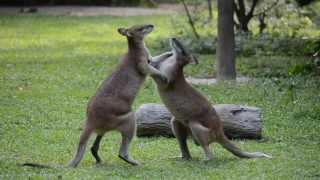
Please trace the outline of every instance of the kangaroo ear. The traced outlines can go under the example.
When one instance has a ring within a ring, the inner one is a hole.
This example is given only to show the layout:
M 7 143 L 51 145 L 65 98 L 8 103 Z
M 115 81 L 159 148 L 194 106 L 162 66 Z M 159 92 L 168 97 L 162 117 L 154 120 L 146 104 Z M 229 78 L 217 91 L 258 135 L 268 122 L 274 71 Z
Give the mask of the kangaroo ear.
M 184 54 L 184 50 L 180 42 L 175 38 L 170 38 L 170 45 L 173 50 L 179 54 Z
M 199 64 L 198 59 L 193 55 L 191 55 L 190 58 L 189 63 L 193 65 L 195 65 Z
M 125 28 L 118 28 L 118 30 L 119 34 L 120 34 L 124 36 L 128 36 L 128 30 Z

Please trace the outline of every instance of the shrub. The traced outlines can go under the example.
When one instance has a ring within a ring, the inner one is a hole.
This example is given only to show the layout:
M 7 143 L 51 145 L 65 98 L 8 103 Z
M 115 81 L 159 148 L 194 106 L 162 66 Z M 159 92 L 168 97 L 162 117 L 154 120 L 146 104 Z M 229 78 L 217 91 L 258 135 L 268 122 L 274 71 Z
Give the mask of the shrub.
M 310 55 L 314 54 L 317 50 L 320 43 L 320 39 L 310 38 L 305 37 L 297 38 L 290 37 L 286 36 L 275 37 L 269 34 L 254 35 L 242 34 L 238 33 L 235 37 L 235 49 L 237 54 L 246 56 L 259 54 L 266 55 L 280 55 L 301 56 Z M 199 39 L 194 38 L 191 36 L 180 36 L 179 39 L 191 50 L 195 53 L 204 54 L 216 54 L 216 47 L 217 37 L 210 35 L 212 36 L 202 37 Z M 168 50 L 168 41 L 163 39 L 155 42 L 158 44 L 151 44 L 155 49 L 159 49 L 159 52 L 166 50 Z

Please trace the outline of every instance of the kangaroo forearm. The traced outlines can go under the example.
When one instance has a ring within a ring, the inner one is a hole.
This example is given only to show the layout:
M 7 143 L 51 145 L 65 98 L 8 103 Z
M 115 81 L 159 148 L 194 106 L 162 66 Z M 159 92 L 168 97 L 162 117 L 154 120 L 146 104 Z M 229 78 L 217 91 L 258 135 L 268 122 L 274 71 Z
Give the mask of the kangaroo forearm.
M 169 57 L 173 54 L 172 51 L 167 51 L 169 52 L 166 52 L 157 56 L 151 58 L 151 61 L 160 61 L 165 59 Z
M 140 72 L 141 72 L 146 75 L 160 75 L 161 77 L 161 72 L 147 63 L 142 62 L 138 64 L 138 65 Z

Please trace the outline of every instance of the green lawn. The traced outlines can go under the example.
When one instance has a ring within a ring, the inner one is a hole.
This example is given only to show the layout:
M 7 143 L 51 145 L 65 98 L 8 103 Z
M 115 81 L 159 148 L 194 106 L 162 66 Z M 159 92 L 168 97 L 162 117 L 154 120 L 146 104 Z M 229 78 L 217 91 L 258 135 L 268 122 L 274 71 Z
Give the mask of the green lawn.
M 203 150 L 190 142 L 189 146 L 194 160 L 184 161 L 173 158 L 180 154 L 176 140 L 164 138 L 137 138 L 133 141 L 130 152 L 133 157 L 141 162 L 142 166 L 132 167 L 117 157 L 121 135 L 115 132 L 107 133 L 103 140 L 100 152 L 104 161 L 102 165 L 97 166 L 88 149 L 78 168 L 35 169 L 17 165 L 26 161 L 54 165 L 66 165 L 73 156 L 79 139 L 81 125 L 85 116 L 85 110 L 89 97 L 94 94 L 101 81 L 111 73 L 120 54 L 126 50 L 126 40 L 116 32 L 117 27 L 150 22 L 156 25 L 156 29 L 147 39 L 147 45 L 159 38 L 167 38 L 173 35 L 169 16 L 132 17 L 128 18 L 102 17 L 36 16 L 0 16 L 0 173 L 0 179 L 55 179 L 59 177 L 69 179 L 201 179 L 320 179 L 320 140 L 320 112 L 319 77 L 309 76 L 297 76 L 289 78 L 268 79 L 260 78 L 245 84 L 221 84 L 214 86 L 194 86 L 214 103 L 230 103 L 257 106 L 263 109 L 264 139 L 260 141 L 235 141 L 241 148 L 248 151 L 262 151 L 272 155 L 274 159 L 258 159 L 244 160 L 235 157 L 218 145 L 212 144 L 211 148 L 214 153 L 214 159 L 208 163 L 202 162 Z M 285 74 L 290 65 L 305 61 L 306 57 L 266 57 L 252 56 L 250 57 L 238 57 L 237 67 L 240 74 L 248 75 L 257 74 Z M 148 79 L 136 99 L 134 109 L 144 103 L 161 102 L 156 92 L 153 82 Z M 186 73 L 196 76 L 212 75 L 213 55 L 200 55 L 200 66 L 189 66 Z M 295 84 L 293 91 L 289 90 L 290 84 Z M 150 52 L 157 52 L 155 48 Z

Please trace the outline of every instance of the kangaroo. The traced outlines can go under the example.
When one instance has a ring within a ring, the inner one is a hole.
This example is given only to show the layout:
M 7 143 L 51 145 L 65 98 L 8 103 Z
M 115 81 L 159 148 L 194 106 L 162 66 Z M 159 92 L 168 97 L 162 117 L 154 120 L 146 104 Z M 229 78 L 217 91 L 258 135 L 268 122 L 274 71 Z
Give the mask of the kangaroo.
M 134 99 L 137 94 L 140 87 L 143 83 L 147 75 L 155 76 L 156 75 L 166 81 L 159 71 L 148 64 L 149 60 L 152 58 L 144 42 L 144 37 L 148 34 L 153 31 L 154 25 L 136 25 L 129 28 L 119 28 L 118 31 L 123 36 L 127 37 L 128 47 L 128 52 L 121 58 L 117 67 L 110 76 L 110 77 L 106 79 L 98 89 L 96 93 L 90 100 L 87 107 L 87 111 L 86 120 L 82 131 L 78 148 L 73 160 L 69 163 L 69 167 L 76 167 L 83 157 L 88 139 L 93 132 L 97 134 L 96 138 L 91 148 L 91 152 L 98 164 L 102 161 L 98 153 L 100 142 L 103 136 L 107 131 L 116 130 L 120 132 L 122 136 L 122 141 L 119 152 L 119 157 L 130 164 L 135 165 L 139 165 L 139 162 L 131 158 L 128 153 L 128 149 L 131 141 L 134 136 L 136 129 L 136 125 L 134 113 L 131 108 Z M 42 168 L 51 168 L 51 166 L 43 165 L 35 163 L 23 163 L 22 166 L 28 166 Z M 162 55 L 161 58 L 167 57 L 167 55 Z M 158 56 L 153 59 L 159 58 Z
M 87 117 L 84 128 L 81 134 L 77 152 L 74 158 L 69 165 L 71 167 L 76 167 L 82 158 L 85 150 L 86 143 L 92 132 L 97 134 L 96 138 L 91 149 L 92 154 L 96 160 L 97 164 L 101 162 L 101 158 L 98 154 L 99 146 L 101 139 L 106 132 L 112 130 L 116 130 L 120 132 L 122 136 L 122 141 L 119 153 L 119 157 L 128 163 L 134 165 L 139 165 L 139 162 L 131 158 L 128 153 L 129 144 L 134 136 L 136 129 L 136 125 L 134 113 L 131 108 L 134 99 L 137 94 L 140 87 L 143 83 L 147 75 L 162 77 L 160 72 L 148 64 L 148 60 L 151 58 L 149 52 L 144 43 L 144 37 L 152 31 L 154 27 L 153 25 L 136 25 L 129 28 L 119 28 L 118 32 L 122 35 L 127 37 L 128 47 L 128 51 L 120 61 L 118 66 L 108 79 L 106 79 L 98 90 L 95 96 L 92 97 L 87 108 Z
M 255 152 L 251 153 L 242 151 L 229 140 L 227 138 L 224 133 L 222 124 L 215 110 L 207 99 L 186 82 L 183 72 L 183 68 L 189 63 L 198 64 L 197 59 L 186 49 L 183 46 L 177 39 L 173 38 L 170 41 L 172 52 L 169 57 L 165 56 L 152 59 L 149 64 L 158 70 L 167 78 L 163 81 L 163 77 L 156 76 L 152 76 L 157 85 L 158 92 L 163 102 L 173 116 L 171 120 L 172 125 L 172 129 L 178 141 L 182 156 L 183 159 L 192 159 L 187 146 L 187 138 L 190 133 L 196 144 L 202 146 L 205 154 L 205 160 L 207 161 L 212 159 L 212 154 L 209 148 L 209 143 L 216 142 L 220 144 L 226 149 L 235 155 L 241 158 L 252 158 L 263 157 L 272 158 L 268 155 L 260 152 Z

